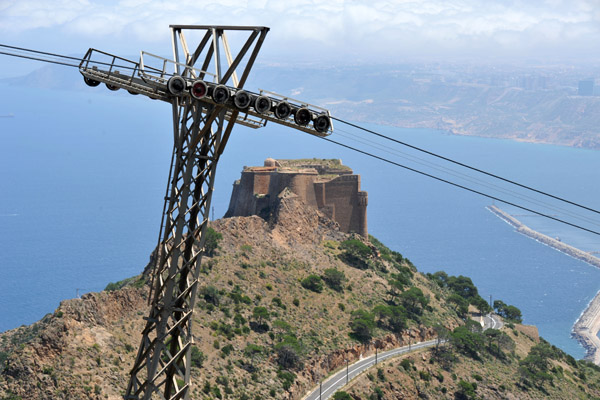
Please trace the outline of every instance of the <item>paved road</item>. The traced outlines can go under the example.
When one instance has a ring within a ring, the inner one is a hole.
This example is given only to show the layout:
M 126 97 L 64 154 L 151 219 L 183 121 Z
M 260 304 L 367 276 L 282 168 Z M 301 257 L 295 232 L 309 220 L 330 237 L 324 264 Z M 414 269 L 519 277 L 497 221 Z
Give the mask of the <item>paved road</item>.
M 319 386 L 312 390 L 303 400 L 326 400 L 333 396 L 334 393 L 346 385 L 347 381 L 349 382 L 355 377 L 367 369 L 375 365 L 375 355 L 362 359 L 348 366 L 348 377 L 346 376 L 347 372 L 346 368 L 344 368 L 322 383 L 320 398 L 320 390 Z M 434 346 L 438 339 L 417 343 L 384 352 L 380 352 L 377 357 L 378 363 L 386 359 L 417 349 Z
M 498 316 L 490 313 L 490 314 L 485 315 L 483 318 L 483 330 L 490 329 L 500 329 L 503 327 L 503 323 Z

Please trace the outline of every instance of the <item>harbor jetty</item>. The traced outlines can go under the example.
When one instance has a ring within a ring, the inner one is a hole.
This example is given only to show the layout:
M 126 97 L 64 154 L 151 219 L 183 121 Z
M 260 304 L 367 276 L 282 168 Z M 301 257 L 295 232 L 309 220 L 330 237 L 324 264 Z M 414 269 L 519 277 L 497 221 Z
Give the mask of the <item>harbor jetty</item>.
M 597 335 L 600 330 L 600 292 L 598 292 L 585 309 L 572 328 L 572 335 L 586 350 L 586 359 L 600 366 L 600 340 Z M 593 266 L 600 268 L 600 258 L 596 257 L 589 253 L 576 248 L 558 240 L 533 230 L 496 206 L 493 205 L 486 207 L 492 212 L 500 218 L 515 228 L 518 232 L 549 246 L 572 257 L 585 262 Z

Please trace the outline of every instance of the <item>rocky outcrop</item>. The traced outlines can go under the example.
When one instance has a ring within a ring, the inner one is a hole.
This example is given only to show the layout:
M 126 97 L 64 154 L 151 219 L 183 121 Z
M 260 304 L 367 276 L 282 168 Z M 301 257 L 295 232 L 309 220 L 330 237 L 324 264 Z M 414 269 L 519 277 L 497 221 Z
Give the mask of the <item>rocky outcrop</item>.
M 111 292 L 89 293 L 78 299 L 63 300 L 55 313 L 28 327 L 22 327 L 4 333 L 2 343 L 10 342 L 17 345 L 6 359 L 0 386 L 0 394 L 19 396 L 14 398 L 43 400 L 97 398 L 120 399 L 120 388 L 124 383 L 123 376 L 115 376 L 109 372 L 110 366 L 105 363 L 110 352 L 121 348 L 133 349 L 134 343 L 131 338 L 120 335 L 116 327 L 126 320 L 132 321 L 140 319 L 138 312 L 146 308 L 147 289 L 125 288 Z M 93 369 L 98 378 L 83 379 L 83 371 Z M 132 322 L 137 331 L 138 326 Z

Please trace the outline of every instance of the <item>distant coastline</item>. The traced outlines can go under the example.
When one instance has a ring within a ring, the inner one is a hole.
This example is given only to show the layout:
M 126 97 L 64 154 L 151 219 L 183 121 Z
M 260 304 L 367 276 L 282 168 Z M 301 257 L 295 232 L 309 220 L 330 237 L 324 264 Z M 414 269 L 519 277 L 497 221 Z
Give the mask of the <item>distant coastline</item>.
M 572 336 L 586 349 L 586 359 L 600 366 L 600 340 L 597 335 L 600 330 L 600 290 L 591 301 L 575 323 L 572 329 Z M 596 267 L 600 268 L 600 259 L 586 252 L 533 230 L 497 207 L 493 205 L 486 208 L 512 226 L 519 232 L 568 255 Z

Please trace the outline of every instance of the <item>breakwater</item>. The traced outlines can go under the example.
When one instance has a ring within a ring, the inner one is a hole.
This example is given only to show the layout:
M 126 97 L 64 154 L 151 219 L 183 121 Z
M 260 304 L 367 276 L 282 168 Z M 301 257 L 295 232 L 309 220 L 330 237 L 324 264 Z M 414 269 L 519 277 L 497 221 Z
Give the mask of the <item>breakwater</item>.
M 486 208 L 492 212 L 515 228 L 518 232 L 523 234 L 579 260 L 583 261 L 593 266 L 600 268 L 600 259 L 587 252 L 583 251 L 565 243 L 533 230 L 497 207 L 493 205 Z
M 572 329 L 572 335 L 586 350 L 586 359 L 600 366 L 600 340 L 597 335 L 600 330 L 600 292 L 598 292 L 585 309 L 575 323 Z M 518 232 L 568 255 L 596 267 L 600 268 L 600 259 L 588 253 L 555 239 L 531 229 L 507 213 L 493 205 L 486 207 L 492 212 L 500 218 L 515 228 Z

